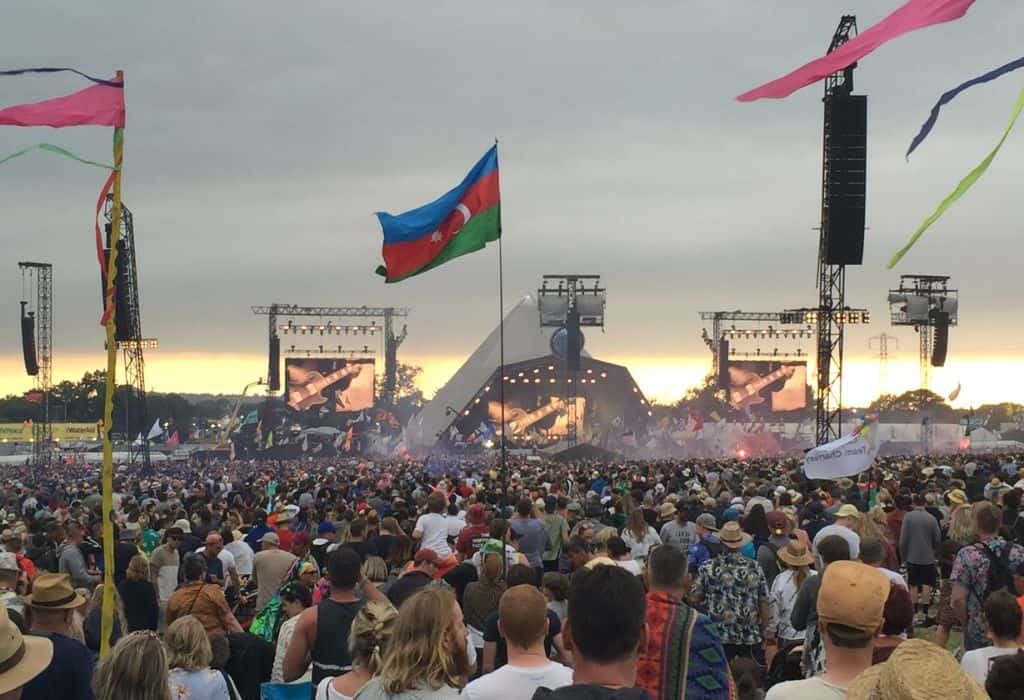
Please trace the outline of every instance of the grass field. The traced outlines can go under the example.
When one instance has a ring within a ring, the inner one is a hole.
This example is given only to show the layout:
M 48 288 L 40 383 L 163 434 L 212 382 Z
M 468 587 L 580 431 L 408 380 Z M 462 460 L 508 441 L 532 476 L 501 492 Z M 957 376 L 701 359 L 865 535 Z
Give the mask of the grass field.
M 962 632 L 953 630 L 950 635 L 948 643 L 946 648 L 951 652 L 955 651 L 960 645 L 962 641 Z M 934 641 L 936 628 L 917 628 L 915 631 L 915 637 L 925 639 L 929 641 Z

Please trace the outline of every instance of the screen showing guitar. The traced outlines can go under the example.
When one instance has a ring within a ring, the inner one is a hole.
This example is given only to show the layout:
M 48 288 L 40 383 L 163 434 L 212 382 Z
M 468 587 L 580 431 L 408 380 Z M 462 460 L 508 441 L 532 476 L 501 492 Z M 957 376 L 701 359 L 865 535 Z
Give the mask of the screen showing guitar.
M 285 403 L 290 409 L 300 412 L 318 410 L 338 413 L 372 408 L 374 404 L 375 364 L 373 358 L 341 359 L 300 359 L 290 358 L 285 361 L 286 378 Z
M 730 383 L 728 391 L 728 401 L 732 408 L 758 414 L 786 412 L 804 409 L 807 405 L 806 387 L 807 383 L 806 362 L 751 361 L 730 361 L 728 368 Z

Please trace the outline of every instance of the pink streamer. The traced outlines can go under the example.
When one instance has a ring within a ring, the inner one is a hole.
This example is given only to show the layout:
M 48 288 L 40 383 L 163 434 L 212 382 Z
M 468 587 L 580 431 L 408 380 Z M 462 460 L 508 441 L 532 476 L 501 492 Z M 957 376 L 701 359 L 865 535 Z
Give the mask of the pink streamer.
M 905 4 L 884 19 L 842 45 L 834 51 L 810 62 L 784 76 L 738 96 L 737 101 L 748 102 L 763 98 L 785 98 L 797 90 L 820 80 L 850 65 L 870 53 L 883 44 L 902 35 L 925 27 L 958 19 L 966 13 L 975 0 L 909 0 Z
M 38 102 L 11 106 L 0 110 L 0 125 L 65 127 L 83 125 L 93 125 L 117 127 L 125 127 L 124 88 L 105 85 L 94 85 L 77 92 L 67 95 Z

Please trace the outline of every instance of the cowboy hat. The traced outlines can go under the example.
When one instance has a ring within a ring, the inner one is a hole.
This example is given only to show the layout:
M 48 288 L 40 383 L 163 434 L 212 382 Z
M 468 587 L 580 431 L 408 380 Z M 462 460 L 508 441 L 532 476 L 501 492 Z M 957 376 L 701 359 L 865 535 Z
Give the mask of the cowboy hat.
M 661 505 L 659 510 L 659 514 L 661 518 L 666 518 L 673 517 L 677 511 L 676 506 L 669 502 L 666 502 Z
M 44 573 L 38 575 L 33 584 L 33 592 L 25 597 L 26 604 L 35 608 L 55 610 L 64 610 L 77 608 L 85 603 L 86 599 L 72 588 L 69 575 L 65 574 Z
M 796 567 L 813 565 L 815 561 L 814 557 L 807 549 L 804 544 L 796 540 L 791 540 L 786 547 L 777 550 L 777 555 L 780 560 L 790 566 Z
M 721 543 L 726 547 L 732 549 L 739 549 L 752 540 L 751 536 L 743 532 L 738 522 L 731 521 L 724 524 L 719 531 L 718 536 Z
M 0 696 L 22 687 L 50 666 L 53 656 L 53 644 L 48 638 L 33 636 L 23 636 L 18 628 L 9 618 L 6 606 L 0 606 L 0 670 Z
M 860 513 L 856 506 L 848 503 L 842 505 L 835 513 L 835 518 L 854 518 L 859 517 Z
M 947 497 L 951 504 L 960 505 L 967 503 L 967 496 L 961 489 L 953 489 L 947 493 Z
M 962 699 L 981 700 L 988 697 L 984 690 L 961 668 L 946 650 L 924 639 L 910 639 L 899 644 L 886 662 L 869 667 L 851 682 L 847 691 L 847 700 L 868 700 L 872 698 L 885 698 L 889 700 L 910 700 L 921 697 L 944 697 Z

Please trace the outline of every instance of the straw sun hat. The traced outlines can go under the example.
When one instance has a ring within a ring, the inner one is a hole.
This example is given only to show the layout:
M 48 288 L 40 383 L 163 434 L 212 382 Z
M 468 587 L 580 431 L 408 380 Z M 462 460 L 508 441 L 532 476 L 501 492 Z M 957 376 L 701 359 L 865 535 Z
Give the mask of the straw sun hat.
M 24 685 L 44 671 L 50 664 L 53 657 L 53 646 L 51 641 L 43 637 L 23 636 L 18 628 L 9 618 L 6 606 L 0 605 L 0 670 L 0 696 Z
M 814 556 L 808 551 L 804 544 L 796 540 L 791 540 L 786 547 L 782 548 L 777 551 L 777 555 L 779 559 L 788 565 L 796 567 L 801 566 L 811 566 L 815 561 Z
M 739 549 L 752 540 L 751 536 L 743 532 L 738 522 L 731 521 L 724 524 L 720 530 L 718 536 L 721 543 L 726 547 L 730 549 Z
M 69 574 L 42 573 L 38 575 L 33 584 L 33 590 L 32 594 L 25 596 L 25 601 L 29 606 L 42 609 L 59 610 L 75 609 L 84 604 L 87 600 L 71 586 Z
M 911 639 L 898 644 L 887 662 L 872 666 L 854 679 L 847 689 L 846 700 L 915 700 L 919 698 L 944 698 L 950 700 L 984 700 L 989 696 L 969 675 L 963 672 L 950 653 L 936 645 L 923 639 Z

